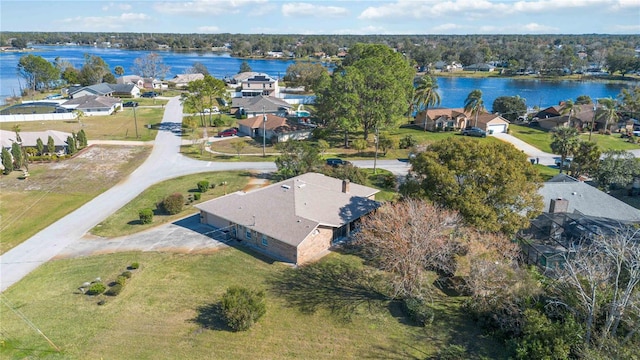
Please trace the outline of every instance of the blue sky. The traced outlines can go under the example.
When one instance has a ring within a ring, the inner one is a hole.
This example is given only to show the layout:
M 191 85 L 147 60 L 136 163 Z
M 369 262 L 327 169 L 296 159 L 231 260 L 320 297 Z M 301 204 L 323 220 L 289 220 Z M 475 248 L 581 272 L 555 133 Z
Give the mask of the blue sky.
M 595 33 L 618 34 L 640 34 L 640 0 L 521 0 L 517 1 L 473 0 L 320 1 L 228 0 L 156 1 L 108 1 L 86 0 L 69 1 L 51 0 L 34 1 L 30 0 L 0 0 L 0 31 L 152 32 L 175 33 L 241 33 L 290 34 L 578 34 Z

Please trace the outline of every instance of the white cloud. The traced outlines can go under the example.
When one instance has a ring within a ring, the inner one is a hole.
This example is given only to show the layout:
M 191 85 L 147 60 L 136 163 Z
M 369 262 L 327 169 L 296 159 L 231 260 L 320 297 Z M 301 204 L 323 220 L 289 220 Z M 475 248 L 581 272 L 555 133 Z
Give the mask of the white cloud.
M 122 3 L 116 4 L 112 2 L 110 2 L 110 3 L 102 7 L 102 11 L 107 11 L 116 8 L 120 10 L 125 11 L 131 10 L 132 6 L 129 4 Z
M 431 30 L 434 32 L 439 33 L 466 28 L 466 26 L 458 24 L 452 23 L 445 23 L 447 24 L 443 24 L 432 27 Z
M 640 32 L 640 24 L 636 25 L 617 25 L 613 26 L 613 30 L 617 30 L 615 31 L 617 32 L 627 33 Z
M 143 13 L 124 13 L 118 16 L 105 16 L 101 17 L 93 16 L 80 16 L 72 18 L 66 18 L 61 21 L 64 23 L 73 24 L 75 28 L 80 29 L 83 31 L 104 29 L 117 30 L 136 22 L 150 19 L 150 17 Z
M 220 31 L 219 27 L 215 26 L 202 26 L 197 28 L 198 31 L 204 33 L 215 33 L 220 32 Z
M 196 1 L 180 2 L 160 2 L 153 5 L 154 9 L 159 12 L 174 15 L 218 15 L 228 13 L 238 13 L 243 8 L 252 5 L 266 4 L 267 0 L 194 0 Z
M 343 7 L 314 5 L 309 3 L 287 3 L 282 5 L 282 14 L 286 17 L 297 17 L 301 16 L 312 17 L 342 17 L 349 14 L 349 10 Z

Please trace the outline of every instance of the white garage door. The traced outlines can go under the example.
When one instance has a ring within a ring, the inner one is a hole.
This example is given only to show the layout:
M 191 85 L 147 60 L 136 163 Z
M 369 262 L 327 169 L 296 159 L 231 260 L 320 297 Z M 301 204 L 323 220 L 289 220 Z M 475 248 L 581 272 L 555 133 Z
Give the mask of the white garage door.
M 497 125 L 489 125 L 487 130 L 489 131 L 487 132 L 498 133 L 502 133 L 506 132 L 506 125 L 504 124 L 501 124 Z

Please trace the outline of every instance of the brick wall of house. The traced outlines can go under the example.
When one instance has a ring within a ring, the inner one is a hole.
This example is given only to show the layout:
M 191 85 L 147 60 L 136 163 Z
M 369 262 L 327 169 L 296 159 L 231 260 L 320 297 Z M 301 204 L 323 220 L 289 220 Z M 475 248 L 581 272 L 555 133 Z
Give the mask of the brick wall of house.
M 297 254 L 296 247 L 285 243 L 273 238 L 266 236 L 267 245 L 264 245 L 262 241 L 262 234 L 253 230 L 249 227 L 238 225 L 238 231 L 237 238 L 241 240 L 243 244 L 252 248 L 274 259 L 287 262 L 296 263 L 297 259 Z M 251 239 L 247 238 L 247 229 L 251 234 Z
M 318 233 L 308 235 L 303 242 L 298 245 L 298 264 L 303 264 L 318 259 L 319 255 L 327 251 L 330 247 L 333 234 L 333 229 L 329 228 L 317 227 Z

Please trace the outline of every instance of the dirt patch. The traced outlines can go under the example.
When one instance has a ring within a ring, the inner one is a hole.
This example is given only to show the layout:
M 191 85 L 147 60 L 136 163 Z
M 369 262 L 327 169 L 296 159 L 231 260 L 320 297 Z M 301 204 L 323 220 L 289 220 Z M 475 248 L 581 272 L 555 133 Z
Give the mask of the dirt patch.
M 243 189 L 244 192 L 248 192 L 257 189 L 264 187 L 270 184 L 270 182 L 268 179 L 256 177 L 252 177 L 249 181 L 249 182 Z

